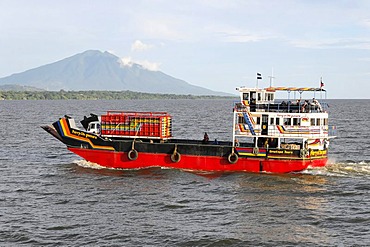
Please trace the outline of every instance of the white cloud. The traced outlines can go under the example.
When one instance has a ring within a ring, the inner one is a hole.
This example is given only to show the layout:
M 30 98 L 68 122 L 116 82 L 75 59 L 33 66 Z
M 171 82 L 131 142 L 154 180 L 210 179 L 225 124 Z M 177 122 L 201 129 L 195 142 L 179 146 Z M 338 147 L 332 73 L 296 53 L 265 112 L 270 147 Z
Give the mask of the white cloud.
M 245 43 L 248 42 L 257 42 L 262 40 L 269 39 L 269 37 L 256 34 L 252 34 L 236 32 L 228 32 L 226 33 L 221 33 L 221 36 L 223 36 L 223 40 L 227 42 Z
M 137 63 L 144 67 L 145 68 L 151 71 L 158 71 L 160 66 L 160 63 L 150 62 L 146 60 L 142 61 L 138 61 Z
M 118 61 L 122 67 L 131 67 L 135 64 L 141 65 L 144 68 L 151 71 L 158 71 L 160 66 L 160 63 L 151 62 L 147 60 L 143 60 L 139 61 L 140 60 L 134 60 L 130 57 L 123 57 Z
M 347 39 L 331 39 L 309 40 L 294 40 L 289 42 L 293 45 L 293 46 L 301 48 L 320 49 L 328 49 L 332 48 L 341 49 L 360 49 L 369 50 L 370 48 L 370 39 L 362 38 L 349 38 Z
M 139 40 L 136 40 L 131 46 L 131 50 L 134 51 L 144 51 L 152 48 L 155 46 L 148 44 L 146 44 Z
M 131 67 L 134 63 L 131 57 L 124 57 L 120 59 L 118 60 L 120 61 L 118 61 L 122 67 L 127 66 L 127 67 Z
M 366 27 L 369 28 L 370 28 L 370 19 L 365 19 L 363 20 L 362 20 L 361 24 Z
M 225 42 L 243 43 L 252 42 L 256 42 L 264 40 L 269 39 L 277 38 L 276 35 L 273 35 L 260 32 L 255 32 L 252 30 L 246 27 L 242 28 L 238 28 L 233 26 L 226 25 L 222 25 L 214 26 L 216 25 L 213 25 L 206 27 L 205 30 L 208 33 L 212 33 L 212 34 L 216 39 L 217 40 Z
M 180 40 L 187 39 L 187 35 L 189 34 L 188 30 L 188 26 L 186 22 L 179 21 L 179 18 L 175 19 L 174 17 L 162 17 L 156 16 L 148 18 L 148 17 L 137 20 L 137 31 L 146 37 L 151 39 L 170 40 Z M 138 18 L 140 17 L 135 17 Z
M 361 58 L 358 58 L 358 61 L 363 62 L 370 62 L 370 57 L 365 57 Z M 370 75 L 370 72 L 369 73 Z

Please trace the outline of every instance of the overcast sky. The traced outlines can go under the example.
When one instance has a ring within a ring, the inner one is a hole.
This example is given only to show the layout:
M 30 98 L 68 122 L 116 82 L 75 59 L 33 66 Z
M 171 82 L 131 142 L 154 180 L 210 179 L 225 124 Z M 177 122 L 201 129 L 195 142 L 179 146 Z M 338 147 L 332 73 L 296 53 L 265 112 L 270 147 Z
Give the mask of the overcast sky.
M 273 72 L 275 86 L 300 86 L 317 87 L 322 76 L 328 93 L 328 98 L 370 98 L 370 1 L 364 0 L 337 1 L 333 0 L 217 0 L 131 0 L 62 0 L 58 1 L 42 0 L 0 0 L 0 78 L 54 62 L 90 49 L 108 51 L 127 61 L 136 62 L 152 70 L 158 70 L 192 84 L 218 91 L 235 93 L 235 86 L 256 86 L 256 72 L 262 73 L 263 80 L 259 84 L 260 88 L 269 85 L 269 77 Z

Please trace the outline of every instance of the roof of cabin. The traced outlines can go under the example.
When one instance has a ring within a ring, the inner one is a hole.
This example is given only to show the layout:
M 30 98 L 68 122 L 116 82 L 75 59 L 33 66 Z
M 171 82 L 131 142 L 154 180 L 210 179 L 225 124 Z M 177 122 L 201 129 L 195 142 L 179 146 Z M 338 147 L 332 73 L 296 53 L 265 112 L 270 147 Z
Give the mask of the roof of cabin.
M 307 88 L 290 87 L 269 87 L 264 89 L 267 91 L 273 92 L 276 91 L 326 91 L 325 89 L 321 88 L 313 88 L 305 87 Z

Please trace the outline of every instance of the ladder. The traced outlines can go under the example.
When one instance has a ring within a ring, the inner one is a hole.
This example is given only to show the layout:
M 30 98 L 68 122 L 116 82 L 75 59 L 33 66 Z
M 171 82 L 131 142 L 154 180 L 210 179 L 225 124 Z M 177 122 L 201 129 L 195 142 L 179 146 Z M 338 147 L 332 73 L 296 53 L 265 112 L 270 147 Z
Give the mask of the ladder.
M 247 124 L 252 135 L 255 135 L 255 132 L 249 116 L 247 113 L 243 113 L 244 119 Z

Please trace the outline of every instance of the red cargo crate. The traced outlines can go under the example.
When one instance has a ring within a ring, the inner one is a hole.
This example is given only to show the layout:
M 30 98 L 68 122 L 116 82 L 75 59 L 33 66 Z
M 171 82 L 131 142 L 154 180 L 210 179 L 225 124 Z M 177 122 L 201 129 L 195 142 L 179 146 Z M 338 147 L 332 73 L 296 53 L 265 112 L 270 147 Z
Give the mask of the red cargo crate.
M 172 124 L 171 117 L 168 113 L 164 112 L 140 112 L 112 111 L 108 111 L 107 114 L 101 116 L 102 126 L 101 132 L 103 136 L 113 136 L 134 137 L 155 138 L 159 139 L 163 139 L 172 137 Z

